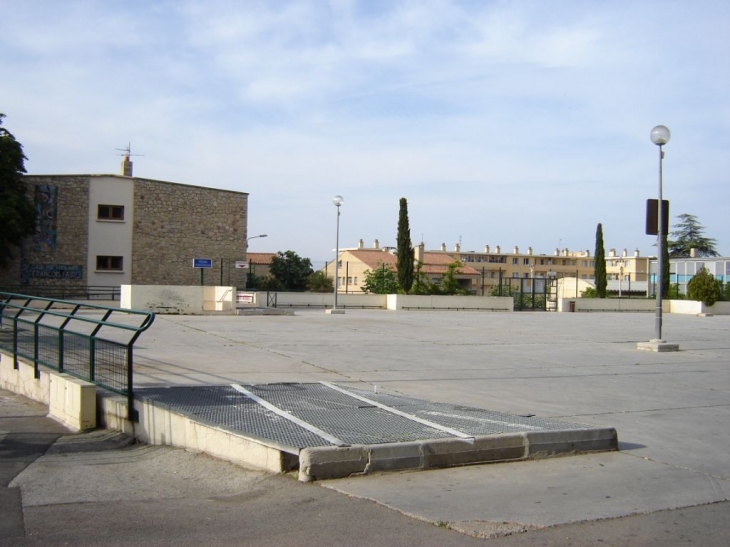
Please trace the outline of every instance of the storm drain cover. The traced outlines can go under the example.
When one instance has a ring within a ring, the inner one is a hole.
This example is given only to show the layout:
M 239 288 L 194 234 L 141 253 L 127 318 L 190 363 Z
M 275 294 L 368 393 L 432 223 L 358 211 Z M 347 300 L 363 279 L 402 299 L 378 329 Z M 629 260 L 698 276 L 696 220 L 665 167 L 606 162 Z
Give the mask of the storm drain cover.
M 381 392 L 322 382 L 318 383 L 235 384 L 227 386 L 208 386 L 145 388 L 136 390 L 137 396 L 203 422 L 276 444 L 283 450 L 297 454 L 302 448 L 338 445 L 363 445 L 461 437 L 465 438 L 508 433 L 585 429 L 585 425 L 550 419 L 523 416 L 445 403 L 436 403 L 412 398 L 397 394 Z

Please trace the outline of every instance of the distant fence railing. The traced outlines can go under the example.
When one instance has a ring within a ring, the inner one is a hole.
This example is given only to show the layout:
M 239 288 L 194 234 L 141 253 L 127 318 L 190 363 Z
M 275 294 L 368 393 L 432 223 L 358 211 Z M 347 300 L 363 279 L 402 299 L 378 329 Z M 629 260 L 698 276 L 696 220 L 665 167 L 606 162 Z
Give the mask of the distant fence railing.
M 13 357 L 15 369 L 19 367 L 18 360 L 22 359 L 34 365 L 35 378 L 40 378 L 40 367 L 44 366 L 58 371 L 67 373 L 128 397 L 129 419 L 136 422 L 138 418 L 133 406 L 133 346 L 140 335 L 152 325 L 156 314 L 151 312 L 121 309 L 64 300 L 12 293 L 0 292 L 0 350 Z
M 96 300 L 119 301 L 121 293 L 121 286 L 76 286 L 70 285 L 66 286 L 54 285 L 12 285 L 8 286 L 0 286 L 0 291 L 11 293 L 21 293 L 25 295 L 48 298 L 78 300 Z

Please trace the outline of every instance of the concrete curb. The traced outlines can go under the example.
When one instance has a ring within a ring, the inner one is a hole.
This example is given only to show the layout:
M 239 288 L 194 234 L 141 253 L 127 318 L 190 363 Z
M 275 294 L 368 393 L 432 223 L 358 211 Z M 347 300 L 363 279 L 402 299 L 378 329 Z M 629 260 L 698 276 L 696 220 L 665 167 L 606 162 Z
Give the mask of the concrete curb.
M 582 453 L 618 450 L 618 437 L 615 428 L 601 428 L 522 433 L 477 437 L 473 439 L 438 439 L 415 442 L 339 447 L 319 447 L 302 449 L 299 454 L 299 480 L 305 482 L 324 479 L 342 478 L 354 475 L 397 470 L 441 468 L 477 464 L 513 461 Z

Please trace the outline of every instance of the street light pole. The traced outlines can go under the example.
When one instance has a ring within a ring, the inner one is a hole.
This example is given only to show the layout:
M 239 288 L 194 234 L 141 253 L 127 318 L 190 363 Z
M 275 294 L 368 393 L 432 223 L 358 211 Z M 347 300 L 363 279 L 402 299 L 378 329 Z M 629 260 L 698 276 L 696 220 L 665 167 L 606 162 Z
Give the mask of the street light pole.
M 657 242 L 658 256 L 657 265 L 658 269 L 657 274 L 656 306 L 655 315 L 655 338 L 658 342 L 662 340 L 662 295 L 664 264 L 664 241 L 663 226 L 665 221 L 663 217 L 663 160 L 664 154 L 662 146 L 670 140 L 670 132 L 668 128 L 662 125 L 658 125 L 653 128 L 650 134 L 651 141 L 659 147 L 659 166 L 658 189 L 658 219 Z
M 657 239 L 658 258 L 657 263 L 657 276 L 655 323 L 655 337 L 647 343 L 638 343 L 638 348 L 657 352 L 678 350 L 678 344 L 668 344 L 662 338 L 662 294 L 664 262 L 664 228 L 663 193 L 662 168 L 664 153 L 662 148 L 670 139 L 670 131 L 665 125 L 657 125 L 650 132 L 651 141 L 659 147 L 658 207 L 657 216 L 658 220 Z
M 251 268 L 251 261 L 252 260 L 248 259 L 249 270 L 246 274 L 246 279 L 245 286 L 247 287 L 250 280 L 254 279 L 254 275 Z M 246 255 L 248 252 L 248 243 L 251 239 L 260 238 L 266 238 L 268 234 L 262 234 L 254 236 L 248 237 L 246 240 Z
M 333 309 L 336 310 L 337 308 L 339 265 L 339 231 L 340 207 L 344 201 L 341 195 L 337 195 L 333 198 L 333 202 L 336 207 L 337 211 L 336 236 L 335 263 L 334 295 L 334 304 Z

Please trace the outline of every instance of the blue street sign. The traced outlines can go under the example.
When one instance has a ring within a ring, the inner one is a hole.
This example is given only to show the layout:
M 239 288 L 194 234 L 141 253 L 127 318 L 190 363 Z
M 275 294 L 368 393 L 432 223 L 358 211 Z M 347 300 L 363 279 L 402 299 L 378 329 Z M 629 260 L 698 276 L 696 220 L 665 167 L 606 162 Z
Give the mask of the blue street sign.
M 193 261 L 193 267 L 196 268 L 212 268 L 213 259 L 203 258 L 194 258 Z

